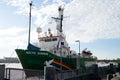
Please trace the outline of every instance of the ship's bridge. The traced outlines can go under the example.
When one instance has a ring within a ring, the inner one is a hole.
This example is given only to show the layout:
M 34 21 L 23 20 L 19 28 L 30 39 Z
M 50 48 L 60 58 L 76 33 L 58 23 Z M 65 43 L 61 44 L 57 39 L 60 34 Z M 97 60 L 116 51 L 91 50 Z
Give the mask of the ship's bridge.
M 48 37 L 49 36 L 45 37 L 39 38 L 39 41 L 48 42 L 57 41 L 59 37 L 60 36 L 52 36 Z
M 40 49 L 47 50 L 49 51 L 54 49 L 58 43 L 59 39 L 60 36 L 47 36 L 45 37 L 40 37 L 39 40 L 39 46 L 42 48 Z

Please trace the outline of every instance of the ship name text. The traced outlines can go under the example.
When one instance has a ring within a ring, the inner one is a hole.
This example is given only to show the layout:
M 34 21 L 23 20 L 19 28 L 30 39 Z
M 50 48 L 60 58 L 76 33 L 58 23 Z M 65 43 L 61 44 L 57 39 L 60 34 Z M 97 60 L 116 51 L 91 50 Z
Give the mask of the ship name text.
M 37 52 L 31 51 L 27 51 L 26 54 L 35 55 L 33 54 L 38 55 L 48 55 L 48 53 L 42 52 Z

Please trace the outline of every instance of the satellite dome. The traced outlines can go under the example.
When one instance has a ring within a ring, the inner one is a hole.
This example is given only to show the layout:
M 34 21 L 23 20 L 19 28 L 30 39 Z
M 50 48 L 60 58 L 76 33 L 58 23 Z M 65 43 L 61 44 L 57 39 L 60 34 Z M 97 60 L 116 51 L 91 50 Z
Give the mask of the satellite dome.
M 43 32 L 42 31 L 42 30 L 39 26 L 37 29 L 38 34 L 39 33 Z

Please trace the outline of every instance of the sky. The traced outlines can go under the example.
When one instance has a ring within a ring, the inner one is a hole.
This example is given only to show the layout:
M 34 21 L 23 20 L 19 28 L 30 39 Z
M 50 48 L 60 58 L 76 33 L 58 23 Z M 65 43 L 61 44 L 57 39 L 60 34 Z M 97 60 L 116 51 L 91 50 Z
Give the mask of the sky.
M 48 28 L 52 28 L 51 29 L 54 34 L 56 26 L 55 22 L 51 18 L 52 16 L 57 17 L 58 13 L 57 9 L 60 5 L 64 5 L 64 15 L 63 26 L 63 30 L 66 35 L 66 38 L 68 42 L 70 47 L 77 52 L 79 51 L 79 43 L 75 42 L 76 40 L 80 40 L 80 51 L 81 51 L 86 48 L 92 52 L 94 56 L 97 56 L 99 60 L 100 59 L 113 59 L 120 58 L 120 0 L 33 0 L 32 13 L 32 17 L 31 38 L 31 43 L 39 42 L 38 41 L 38 35 L 36 31 L 36 27 L 41 27 L 43 32 L 47 31 Z M 26 49 L 28 41 L 28 30 L 29 8 L 29 4 L 32 0 L 1 0 L 0 3 L 0 58 L 7 57 L 16 57 L 15 49 Z M 48 23 L 52 22 L 51 23 L 51 24 Z

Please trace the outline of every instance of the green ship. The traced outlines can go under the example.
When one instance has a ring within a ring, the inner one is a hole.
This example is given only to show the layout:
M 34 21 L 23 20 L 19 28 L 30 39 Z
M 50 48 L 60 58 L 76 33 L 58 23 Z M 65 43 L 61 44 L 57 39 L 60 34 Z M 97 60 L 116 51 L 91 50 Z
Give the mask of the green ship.
M 39 35 L 38 39 L 39 41 L 39 43 L 35 44 L 31 44 L 29 40 L 28 41 L 28 45 L 27 49 L 17 49 L 15 50 L 23 67 L 23 69 L 27 69 L 40 70 L 44 70 L 44 66 L 47 66 L 54 67 L 59 70 L 68 70 L 79 69 L 91 66 L 91 65 L 96 63 L 96 58 L 92 56 L 92 53 L 90 51 L 84 50 L 80 53 L 76 53 L 75 51 L 71 50 L 66 40 L 66 38 L 64 34 L 63 33 L 62 26 L 62 22 L 64 17 L 63 16 L 64 7 L 60 5 L 58 9 L 59 15 L 58 17 L 51 17 L 55 20 L 56 24 L 56 35 L 53 35 L 50 28 L 48 31 L 44 36 L 40 36 L 40 35 L 42 31 L 40 27 L 36 29 Z M 30 22 L 29 29 L 31 26 L 31 9 L 32 3 L 30 3 Z M 29 39 L 30 39 L 30 29 L 29 31 Z

